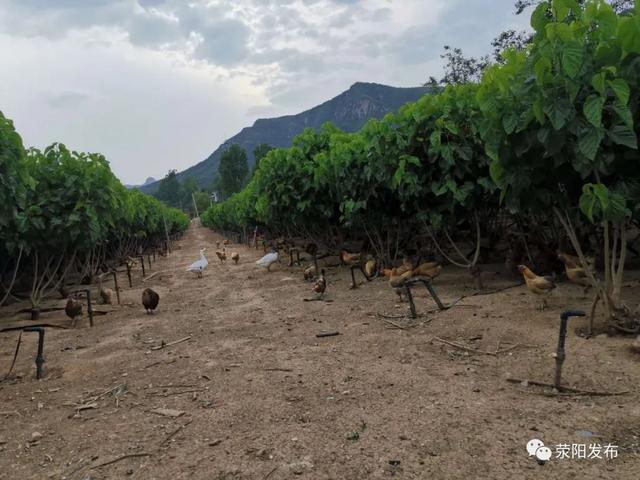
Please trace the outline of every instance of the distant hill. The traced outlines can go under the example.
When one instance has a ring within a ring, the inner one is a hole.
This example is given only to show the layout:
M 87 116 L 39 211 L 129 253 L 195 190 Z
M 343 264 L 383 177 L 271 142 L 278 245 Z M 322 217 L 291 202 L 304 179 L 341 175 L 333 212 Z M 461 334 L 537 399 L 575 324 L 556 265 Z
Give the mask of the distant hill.
M 177 174 L 180 181 L 190 176 L 195 177 L 201 187 L 208 187 L 215 178 L 221 154 L 232 144 L 237 144 L 244 148 L 248 155 L 251 168 L 254 162 L 253 149 L 260 144 L 265 143 L 275 147 L 289 147 L 294 138 L 308 128 L 318 129 L 326 122 L 331 122 L 339 128 L 348 132 L 356 132 L 371 118 L 381 118 L 388 113 L 396 111 L 404 104 L 415 101 L 431 91 L 428 87 L 400 88 L 371 83 L 355 83 L 349 90 L 322 104 L 299 114 L 267 119 L 258 119 L 252 127 L 247 127 L 220 146 L 205 160 Z M 160 183 L 156 182 L 140 187 L 145 193 L 155 193 Z
M 148 177 L 144 183 L 140 186 L 141 185 L 125 185 L 125 187 L 130 189 L 133 188 L 138 188 L 152 184 L 158 181 L 156 179 L 152 177 Z

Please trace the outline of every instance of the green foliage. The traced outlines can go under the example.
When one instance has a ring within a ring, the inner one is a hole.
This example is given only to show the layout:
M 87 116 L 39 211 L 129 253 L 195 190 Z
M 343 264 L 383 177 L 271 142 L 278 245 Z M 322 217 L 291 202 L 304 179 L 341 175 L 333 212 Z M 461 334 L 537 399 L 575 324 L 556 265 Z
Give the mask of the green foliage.
M 180 182 L 177 178 L 177 170 L 170 170 L 167 174 L 160 182 L 156 198 L 164 202 L 173 207 L 180 207 L 182 200 L 182 195 Z
M 12 122 L 0 112 L 0 240 L 15 228 L 14 222 L 20 208 L 24 208 L 25 197 L 27 189 L 33 187 L 33 183 L 26 171 L 24 164 L 24 151 L 22 140 L 15 130 Z
M 195 201 L 197 208 L 199 213 L 203 213 L 210 206 L 211 202 L 210 194 L 206 192 L 202 191 L 193 191 L 193 197 L 192 201 Z
M 270 145 L 265 143 L 262 143 L 256 147 L 253 151 L 254 157 L 254 161 L 253 174 L 257 169 L 261 160 L 272 150 L 275 148 Z
M 493 178 L 501 188 L 507 206 L 514 208 L 544 209 L 553 206 L 573 208 L 579 204 L 590 219 L 595 215 L 615 216 L 639 199 L 620 197 L 623 208 L 613 212 L 604 207 L 604 191 L 631 191 L 627 184 L 639 181 L 638 170 L 631 171 L 631 165 L 639 159 L 637 148 L 639 56 L 633 45 L 636 32 L 627 31 L 626 25 L 637 22 L 638 14 L 619 16 L 610 5 L 602 0 L 589 0 L 582 7 L 575 0 L 556 0 L 541 3 L 532 16 L 532 24 L 537 32 L 530 50 L 526 55 L 512 55 L 503 67 L 491 68 L 482 80 L 478 98 L 488 122 L 482 132 L 489 152 L 494 152 Z M 520 120 L 520 125 L 514 129 L 507 129 L 501 120 L 509 115 Z M 591 186 L 585 192 L 582 187 L 587 184 L 600 184 L 595 191 Z
M 27 254 L 37 253 L 53 258 L 73 252 L 79 253 L 90 252 L 100 246 L 111 245 L 127 239 L 148 240 L 164 236 L 164 215 L 170 234 L 184 231 L 189 225 L 188 217 L 179 211 L 165 207 L 161 202 L 138 191 L 126 189 L 113 174 L 106 159 L 101 154 L 91 154 L 72 151 L 62 144 L 55 143 L 43 150 L 31 149 L 25 152 L 20 139 L 9 121 L 0 115 L 0 200 L 0 249 L 14 255 L 21 246 Z M 2 228 L 8 224 L 11 228 Z
M 581 209 L 588 219 L 618 219 L 638 212 L 640 176 L 638 146 L 640 60 L 638 10 L 620 14 L 603 0 L 555 0 L 539 3 L 530 20 L 535 33 L 529 46 L 502 52 L 502 63 L 487 67 L 480 83 L 450 86 L 437 95 L 429 95 L 380 120 L 369 121 L 358 134 L 346 134 L 327 124 L 319 133 L 309 130 L 297 137 L 290 148 L 272 150 L 262 160 L 249 185 L 227 201 L 213 206 L 205 214 L 207 226 L 230 230 L 257 223 L 279 230 L 326 231 L 329 226 L 347 229 L 364 226 L 386 227 L 395 224 L 427 223 L 434 225 L 451 224 L 478 211 L 494 211 L 502 206 L 514 210 L 548 213 L 552 207 Z
M 239 192 L 244 185 L 249 172 L 247 154 L 239 145 L 233 144 L 222 154 L 218 170 L 218 186 L 223 197 L 227 198 L 233 194 Z

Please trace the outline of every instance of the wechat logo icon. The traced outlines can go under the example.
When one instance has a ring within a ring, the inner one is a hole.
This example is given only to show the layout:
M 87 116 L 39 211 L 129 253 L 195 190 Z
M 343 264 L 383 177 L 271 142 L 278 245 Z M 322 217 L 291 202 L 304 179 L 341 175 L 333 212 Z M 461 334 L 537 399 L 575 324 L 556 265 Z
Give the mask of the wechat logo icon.
M 552 456 L 552 452 L 550 448 L 546 447 L 542 441 L 538 439 L 531 439 L 527 444 L 526 448 L 528 453 L 530 457 L 534 457 L 537 459 L 538 463 L 543 464 L 550 460 Z

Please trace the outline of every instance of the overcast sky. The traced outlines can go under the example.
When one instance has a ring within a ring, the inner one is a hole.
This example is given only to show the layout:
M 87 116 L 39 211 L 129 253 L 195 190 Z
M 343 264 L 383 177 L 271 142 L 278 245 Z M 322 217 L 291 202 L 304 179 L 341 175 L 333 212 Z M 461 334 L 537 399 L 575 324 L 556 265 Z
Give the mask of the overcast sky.
M 0 111 L 13 120 L 26 145 L 43 147 L 57 140 L 74 149 L 104 153 L 116 174 L 126 183 L 142 183 L 148 175 L 160 178 L 171 168 L 182 170 L 206 158 L 219 144 L 259 118 L 298 113 L 335 96 L 357 81 L 376 82 L 396 86 L 416 86 L 442 71 L 440 55 L 444 44 L 461 47 L 470 55 L 489 53 L 491 39 L 506 28 L 526 28 L 528 16 L 514 17 L 512 0 L 0 0 Z

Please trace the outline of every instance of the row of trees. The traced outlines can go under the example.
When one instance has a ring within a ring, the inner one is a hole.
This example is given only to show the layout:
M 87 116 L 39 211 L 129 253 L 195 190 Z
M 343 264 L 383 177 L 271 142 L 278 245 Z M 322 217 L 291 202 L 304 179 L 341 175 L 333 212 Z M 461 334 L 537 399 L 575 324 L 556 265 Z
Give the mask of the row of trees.
M 196 177 L 187 177 L 182 183 L 177 179 L 177 170 L 171 170 L 160 182 L 158 190 L 155 194 L 155 197 L 171 207 L 179 209 L 188 212 L 191 216 L 195 217 L 198 213 L 203 211 L 211 205 L 211 197 L 210 193 L 199 188 Z
M 26 150 L 12 123 L 0 113 L 0 274 L 0 305 L 6 300 L 15 284 L 30 289 L 30 299 L 35 310 L 41 300 L 69 280 L 76 281 L 95 273 L 109 263 L 114 262 L 157 244 L 168 236 L 182 233 L 189 225 L 188 217 L 179 210 L 168 208 L 159 201 L 136 190 L 127 190 L 113 174 L 106 159 L 101 154 L 74 152 L 58 142 L 42 150 L 33 148 Z
M 216 178 L 211 186 L 207 189 L 200 189 L 196 177 L 187 177 L 183 182 L 179 181 L 176 170 L 171 170 L 160 182 L 156 197 L 168 205 L 188 212 L 193 216 L 205 211 L 212 203 L 211 196 L 215 191 L 223 200 L 242 190 L 256 170 L 261 160 L 273 147 L 267 144 L 260 144 L 254 150 L 255 163 L 250 176 L 247 153 L 242 147 L 233 143 L 229 148 L 222 153 Z
M 499 211 L 526 220 L 519 227 L 532 230 L 558 226 L 568 234 L 577 253 L 583 255 L 577 230 L 582 225 L 597 224 L 604 232 L 605 280 L 591 279 L 611 319 L 620 306 L 620 290 L 626 252 L 626 233 L 629 222 L 638 218 L 640 199 L 640 156 L 638 152 L 640 57 L 640 5 L 620 13 L 603 0 L 556 0 L 539 2 L 530 20 L 534 33 L 526 47 L 504 51 L 500 62 L 486 68 L 479 82 L 448 86 L 442 93 L 426 97 L 381 120 L 372 120 L 357 134 L 346 134 L 327 124 L 318 133 L 308 130 L 294 140 L 292 147 L 268 153 L 245 189 L 206 211 L 202 221 L 214 228 L 237 231 L 260 224 L 272 230 L 339 242 L 347 234 L 364 234 L 385 258 L 404 239 L 425 231 L 434 238 L 474 237 L 487 236 Z
M 234 194 L 240 192 L 247 184 L 257 169 L 262 159 L 274 148 L 269 145 L 264 143 L 257 146 L 254 150 L 254 162 L 253 170 L 250 172 L 247 154 L 245 150 L 240 146 L 236 144 L 232 144 L 229 148 L 222 153 L 218 169 L 218 174 L 214 183 L 215 190 L 219 192 L 223 199 L 227 199 Z

